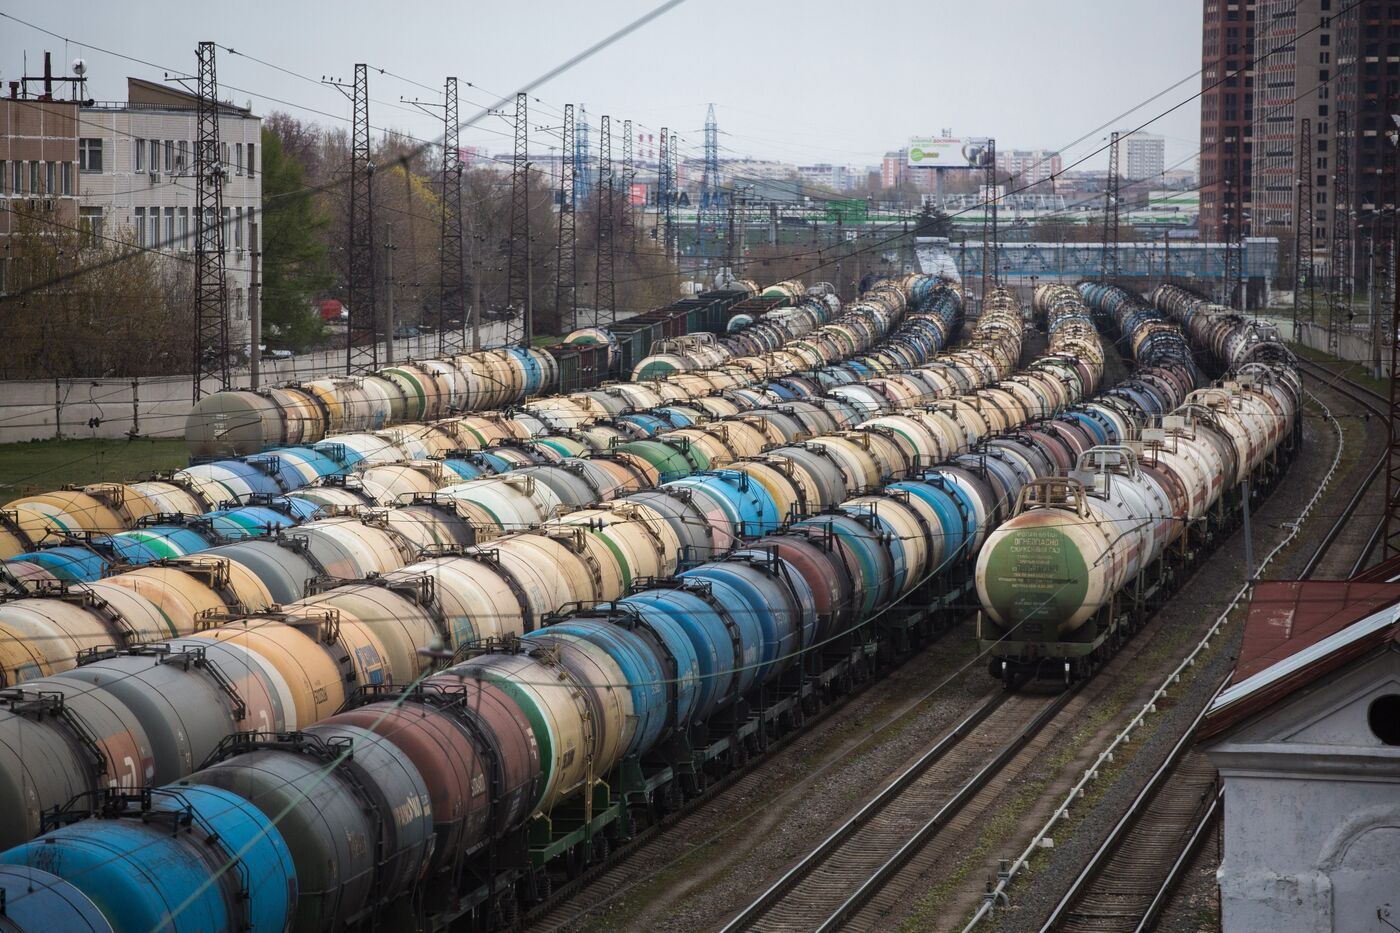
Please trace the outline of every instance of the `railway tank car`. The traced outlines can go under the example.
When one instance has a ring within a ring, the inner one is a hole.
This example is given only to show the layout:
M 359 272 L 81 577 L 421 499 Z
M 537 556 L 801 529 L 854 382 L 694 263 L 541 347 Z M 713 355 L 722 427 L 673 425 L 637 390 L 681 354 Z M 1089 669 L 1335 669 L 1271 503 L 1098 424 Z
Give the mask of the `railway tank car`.
M 908 423 L 861 423 L 812 449 L 803 469 L 833 472 L 845 497 L 669 579 L 634 579 L 628 596 L 545 617 L 461 643 L 446 669 L 391 683 L 358 678 L 346 709 L 294 731 L 263 728 L 230 734 L 171 793 L 203 788 L 236 795 L 273 820 L 295 870 L 298 899 L 264 895 L 262 878 L 239 891 L 212 885 L 210 896 L 238 897 L 270 927 L 290 922 L 298 929 L 340 929 L 348 922 L 445 922 L 467 915 L 480 923 L 509 923 L 521 897 L 546 894 L 554 875 L 596 860 L 634 831 L 637 820 L 672 808 L 855 681 L 873 676 L 880 654 L 928 634 L 964 598 L 972 556 L 1006 497 L 1089 441 L 1088 433 L 1061 411 L 1096 390 L 1103 362 L 1097 339 L 1080 308 L 1052 314 L 1050 352 L 1012 374 L 1021 339 L 1020 313 L 1008 292 L 989 300 L 971 345 L 959 351 L 966 376 L 993 370 L 1000 388 L 975 389 L 956 404 L 894 408 Z M 74 831 L 120 835 L 157 820 L 152 802 L 118 806 L 90 793 L 59 813 L 72 824 L 0 856 L 0 862 L 31 867 L 49 847 L 67 852 Z M 412 575 L 389 574 L 375 618 L 406 620 L 422 617 L 411 601 L 389 602 Z M 204 642 L 266 675 L 277 654 L 256 665 L 250 643 L 239 636 Z M 366 588 L 361 582 L 326 591 L 351 617 L 364 615 L 347 596 Z M 967 454 L 968 445 L 989 437 L 993 423 L 1025 429 Z M 87 874 L 56 863 L 49 868 L 86 895 Z M 883 491 L 863 487 L 875 462 L 890 478 Z M 434 590 L 468 596 L 474 592 L 443 575 Z M 277 623 L 264 618 L 254 630 L 270 636 Z M 442 557 L 434 566 L 459 566 L 464 558 Z M 419 646 L 435 646 L 429 625 Z M 199 736 L 206 748 L 217 729 Z M 333 666 L 318 683 L 329 688 Z
M 1245 497 L 1258 498 L 1278 479 L 1297 443 L 1302 388 L 1285 346 L 1264 347 L 1248 321 L 1200 319 L 1189 331 L 1226 376 L 1217 384 L 1190 390 L 1189 347 L 1180 330 L 1144 301 L 1114 286 L 1088 283 L 1081 287 L 1091 306 L 1117 323 L 1123 343 L 1135 352 L 1137 394 L 1154 396 L 1132 432 L 1115 444 L 1100 444 L 1080 453 L 1070 471 L 1030 483 L 1020 491 L 1013 518 L 993 532 L 978 557 L 979 644 L 992 658 L 992 674 L 1012 681 L 1027 676 L 1072 681 L 1083 677 L 1113 652 L 1183 578 L 1213 543 L 1237 525 Z M 1057 295 L 1043 289 L 1036 297 L 1050 302 Z M 1191 308 L 1176 318 L 1191 320 Z

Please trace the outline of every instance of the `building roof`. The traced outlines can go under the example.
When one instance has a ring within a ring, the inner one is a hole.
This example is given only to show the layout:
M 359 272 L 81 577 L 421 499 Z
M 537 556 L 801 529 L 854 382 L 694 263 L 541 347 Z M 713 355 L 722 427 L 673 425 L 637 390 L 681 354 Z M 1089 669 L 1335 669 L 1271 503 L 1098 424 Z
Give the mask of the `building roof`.
M 128 104 L 150 108 L 155 107 L 165 107 L 182 110 L 198 108 L 199 95 L 186 91 L 178 85 L 150 81 L 135 77 L 128 77 Z M 252 118 L 251 108 L 237 106 L 229 102 L 219 101 L 219 108 L 222 114 Z
M 1214 735 L 1270 707 L 1279 700 L 1388 642 L 1400 643 L 1400 583 L 1337 581 L 1260 581 L 1255 587 L 1232 682 L 1213 702 L 1200 729 L 1200 737 Z

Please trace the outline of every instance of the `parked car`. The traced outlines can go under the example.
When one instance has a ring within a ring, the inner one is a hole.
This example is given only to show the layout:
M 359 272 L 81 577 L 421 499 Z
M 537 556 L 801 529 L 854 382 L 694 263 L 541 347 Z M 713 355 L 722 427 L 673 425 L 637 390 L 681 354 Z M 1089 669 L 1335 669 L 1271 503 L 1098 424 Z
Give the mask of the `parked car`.
M 395 339 L 402 339 L 415 337 L 419 335 L 419 330 L 416 326 L 402 325 L 395 329 L 393 335 Z
M 294 358 L 294 353 L 290 349 L 282 348 L 269 348 L 265 345 L 260 345 L 261 358 L 265 360 L 285 360 Z
M 324 322 L 347 322 L 350 314 L 341 301 L 336 299 L 321 299 L 313 303 L 316 312 Z

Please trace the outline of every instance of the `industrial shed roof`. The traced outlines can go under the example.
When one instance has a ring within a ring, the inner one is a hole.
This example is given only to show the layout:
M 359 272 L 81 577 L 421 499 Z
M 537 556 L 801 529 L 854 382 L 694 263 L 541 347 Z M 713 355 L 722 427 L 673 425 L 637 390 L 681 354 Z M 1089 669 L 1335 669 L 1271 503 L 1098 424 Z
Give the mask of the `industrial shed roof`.
M 1264 581 L 1256 584 L 1232 683 L 1215 699 L 1199 732 L 1202 737 L 1213 735 L 1273 705 L 1276 701 L 1389 641 L 1400 643 L 1400 583 L 1344 581 Z

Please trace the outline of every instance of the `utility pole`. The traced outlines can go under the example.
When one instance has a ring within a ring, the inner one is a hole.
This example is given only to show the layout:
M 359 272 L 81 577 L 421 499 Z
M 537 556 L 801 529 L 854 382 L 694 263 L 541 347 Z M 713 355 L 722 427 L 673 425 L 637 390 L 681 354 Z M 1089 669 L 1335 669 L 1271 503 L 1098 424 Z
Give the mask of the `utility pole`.
M 1386 341 L 1390 346 L 1389 399 L 1389 444 L 1387 458 L 1384 523 L 1381 560 L 1400 554 L 1400 380 L 1396 379 L 1400 371 L 1400 217 L 1396 217 L 1395 225 L 1396 236 L 1391 239 L 1391 255 L 1386 256 L 1386 261 L 1392 264 L 1392 275 L 1391 316 Z M 1391 156 L 1391 173 L 1400 174 L 1400 133 L 1389 137 L 1396 149 Z M 1396 201 L 1391 210 L 1400 209 L 1400 179 L 1391 188 Z
M 192 369 L 194 402 L 202 397 L 205 378 L 217 377 L 219 390 L 228 390 L 230 383 L 230 355 L 224 244 L 225 232 L 222 217 L 222 185 L 228 169 L 221 162 L 218 90 L 215 62 L 215 43 L 206 41 L 198 44 L 198 85 L 196 162 L 197 186 L 194 309 L 195 324 Z M 258 352 L 255 344 L 251 353 L 256 356 Z
M 678 154 L 678 138 L 673 132 L 670 138 L 668 176 L 671 190 L 667 208 L 667 228 L 671 235 L 671 243 L 668 253 L 676 263 L 679 270 L 679 232 L 675 219 L 675 211 L 678 206 L 679 195 L 678 176 L 679 159 Z
M 260 299 L 261 277 L 261 253 L 257 223 L 249 222 L 249 236 L 251 272 L 248 300 L 248 307 L 250 326 L 250 386 L 255 389 L 259 387 L 261 376 L 261 349 L 262 316 Z
M 599 169 L 595 217 L 595 266 L 594 289 L 595 303 L 594 324 L 601 326 L 610 326 L 616 323 L 616 307 L 614 261 L 614 182 L 612 158 L 610 116 L 605 114 L 600 119 L 599 152 Z
M 348 261 L 347 294 L 350 315 L 347 338 L 346 372 L 349 376 L 378 369 L 378 318 L 375 285 L 376 260 L 373 233 L 373 214 L 372 181 L 375 169 L 370 150 L 367 64 L 355 64 L 353 85 L 334 78 L 323 82 L 337 88 L 352 101 L 352 126 L 347 257 Z
M 508 248 L 507 281 L 507 307 L 514 313 L 525 314 L 529 288 L 528 275 L 530 225 L 529 221 L 528 182 L 529 167 L 528 156 L 527 94 L 518 92 L 516 99 L 514 141 L 511 182 L 510 236 Z M 529 323 L 522 320 L 522 332 L 529 329 Z M 507 343 L 511 326 L 507 324 Z
M 386 315 L 384 331 L 386 336 L 385 366 L 394 365 L 394 345 L 395 321 L 394 303 L 396 286 L 393 269 L 393 260 L 397 247 L 394 243 L 394 228 L 390 224 L 386 229 L 385 256 L 386 302 L 385 300 Z
M 481 308 L 481 293 L 480 289 L 481 275 L 480 253 L 481 249 L 480 237 L 476 237 L 472 248 L 472 276 L 471 280 L 472 292 L 471 321 L 471 348 L 473 352 L 480 351 L 481 347 L 480 330 Z
M 1102 248 L 1100 268 L 1100 278 L 1106 280 L 1116 279 L 1120 274 L 1118 253 L 1120 210 L 1119 198 L 1120 194 L 1119 172 L 1120 168 L 1120 135 L 1117 131 L 1110 133 L 1109 166 L 1106 182 L 1104 211 L 1102 229 Z
M 566 104 L 564 111 L 560 189 L 560 200 L 555 307 L 556 317 L 562 326 L 566 322 L 570 331 L 578 328 L 577 312 L 576 212 L 577 200 L 574 104 Z

